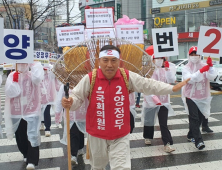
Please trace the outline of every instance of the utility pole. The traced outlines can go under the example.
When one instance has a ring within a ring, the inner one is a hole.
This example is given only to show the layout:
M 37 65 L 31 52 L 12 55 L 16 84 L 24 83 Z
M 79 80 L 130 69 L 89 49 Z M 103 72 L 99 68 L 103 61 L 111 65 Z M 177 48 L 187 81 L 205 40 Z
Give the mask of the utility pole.
M 55 33 L 56 35 L 55 21 L 56 17 L 55 19 L 55 0 L 54 1 L 54 10 L 53 23 L 53 29 L 54 27 L 53 36 L 53 50 L 55 53 L 55 44 L 56 42 L 55 37 L 56 39 Z
M 67 4 L 67 22 L 69 25 L 69 18 L 70 20 L 69 13 L 69 0 L 66 0 Z

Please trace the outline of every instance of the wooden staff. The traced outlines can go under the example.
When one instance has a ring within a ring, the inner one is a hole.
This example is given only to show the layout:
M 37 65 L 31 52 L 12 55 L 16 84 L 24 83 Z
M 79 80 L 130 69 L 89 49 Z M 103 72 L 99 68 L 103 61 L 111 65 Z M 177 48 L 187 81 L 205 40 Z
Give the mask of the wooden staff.
M 66 108 L 66 112 L 67 124 L 67 146 L 68 162 L 68 170 L 71 170 L 72 169 L 71 162 L 71 156 L 70 141 L 70 121 L 69 112 L 69 108 Z M 69 83 L 68 83 L 64 86 L 65 96 L 67 100 L 69 97 Z

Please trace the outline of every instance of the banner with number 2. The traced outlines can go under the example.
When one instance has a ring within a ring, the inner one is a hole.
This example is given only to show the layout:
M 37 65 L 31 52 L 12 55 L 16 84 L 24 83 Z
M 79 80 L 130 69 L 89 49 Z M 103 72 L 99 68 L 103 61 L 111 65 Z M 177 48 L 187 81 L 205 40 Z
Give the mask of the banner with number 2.
M 222 56 L 222 28 L 214 27 L 205 26 L 201 26 L 200 29 L 199 37 L 198 42 L 198 47 L 197 54 L 207 56 L 219 57 Z

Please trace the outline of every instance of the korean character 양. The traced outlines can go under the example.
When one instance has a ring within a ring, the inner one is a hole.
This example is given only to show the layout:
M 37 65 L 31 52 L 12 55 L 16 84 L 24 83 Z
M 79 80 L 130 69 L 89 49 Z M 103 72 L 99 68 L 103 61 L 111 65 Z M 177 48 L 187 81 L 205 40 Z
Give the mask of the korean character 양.
M 125 100 L 125 96 L 121 95 L 122 96 L 116 96 L 114 97 L 114 101 L 118 102 L 119 101 L 124 101 Z
M 122 125 L 123 126 L 124 125 L 123 120 L 124 119 L 118 119 L 120 120 L 115 120 L 115 127 L 118 127 L 120 130 Z
M 105 110 L 104 109 L 104 103 L 96 103 L 97 107 L 97 109 Z
M 124 113 L 124 108 L 122 107 L 120 108 L 114 108 L 115 112 L 114 114 L 123 113 Z
M 104 95 L 99 95 L 99 94 L 96 96 L 97 100 L 98 101 L 102 101 L 100 102 L 104 103 L 104 98 L 105 100 Z
M 105 126 L 105 119 L 97 118 L 97 122 L 99 126 Z

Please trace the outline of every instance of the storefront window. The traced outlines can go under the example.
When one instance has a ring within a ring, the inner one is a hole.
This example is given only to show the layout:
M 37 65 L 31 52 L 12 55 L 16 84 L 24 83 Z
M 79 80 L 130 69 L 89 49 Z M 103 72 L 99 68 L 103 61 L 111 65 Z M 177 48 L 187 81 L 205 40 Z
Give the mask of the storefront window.
M 189 10 L 185 11 L 187 12 L 188 22 L 188 32 L 199 32 L 200 27 L 202 24 L 203 26 L 205 22 L 204 21 L 204 10 L 203 8 L 201 9 Z
M 175 23 L 176 24 L 172 23 L 172 27 L 177 27 L 177 29 L 178 33 L 185 32 L 185 11 L 177 11 L 179 12 L 174 12 L 170 14 L 171 18 L 175 18 Z
M 104 3 L 104 7 L 115 7 L 115 2 L 114 1 L 112 2 L 108 2 Z

